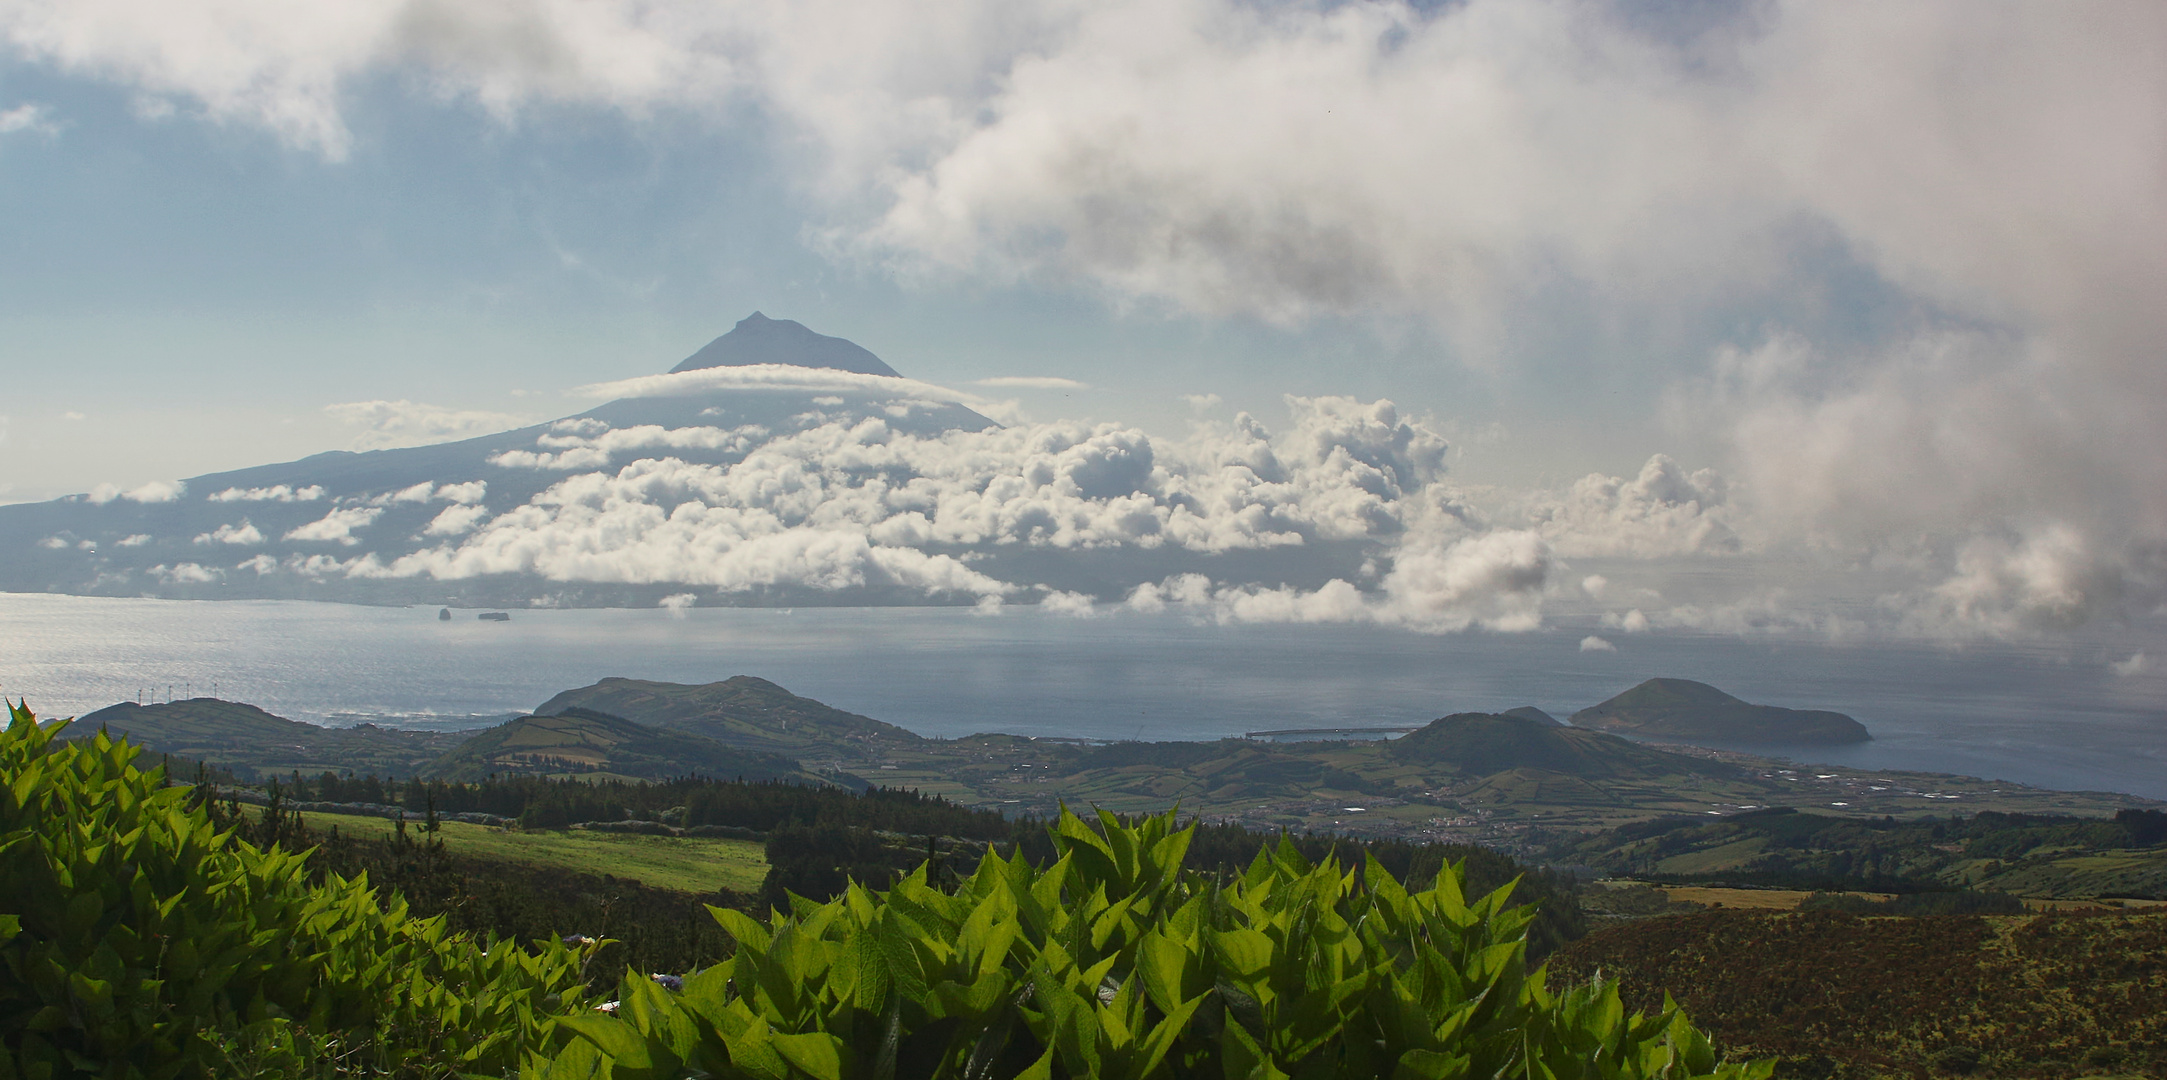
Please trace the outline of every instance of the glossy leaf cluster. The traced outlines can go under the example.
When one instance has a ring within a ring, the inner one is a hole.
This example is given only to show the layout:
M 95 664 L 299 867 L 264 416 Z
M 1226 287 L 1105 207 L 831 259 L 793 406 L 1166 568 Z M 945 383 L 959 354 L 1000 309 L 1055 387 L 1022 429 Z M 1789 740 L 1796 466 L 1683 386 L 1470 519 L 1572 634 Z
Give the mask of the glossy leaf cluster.
M 410 918 L 403 902 L 382 903 L 363 877 L 309 885 L 304 853 L 254 847 L 219 829 L 184 788 L 167 788 L 160 773 L 135 768 L 136 749 L 105 736 L 62 742 L 22 705 L 13 705 L 0 742 L 0 981 L 0 1080 L 86 1075 L 157 1078 L 232 1074 L 251 1070 L 378 1075 L 505 1074 L 534 1046 L 545 1044 L 557 1013 L 574 1007 L 586 952 L 554 943 L 534 951 L 503 941 L 485 944 L 448 932 L 441 921 Z
M 1471 901 L 1462 894 L 1462 868 L 1450 866 L 1427 891 L 1409 892 L 1373 859 L 1358 867 L 1309 863 L 1290 843 L 1259 855 L 1240 877 L 1226 881 L 1181 869 L 1192 830 L 1177 828 L 1172 813 L 1131 823 L 1101 813 L 1096 827 L 1067 812 L 1052 826 L 1058 859 L 1042 868 L 989 851 L 970 876 L 943 883 L 922 869 L 883 894 L 855 886 L 829 904 L 796 899 L 765 924 L 734 910 L 712 909 L 740 946 L 732 959 L 686 978 L 676 994 L 644 979 L 627 979 L 615 1013 L 566 1018 L 561 1050 L 526 1067 L 530 1079 L 740 1077 L 764 1080 L 1154 1078 L 1273 1080 L 1374 1077 L 1402 1080 L 1519 1076 L 1549 1080 L 1683 1080 L 1690 1077 L 1766 1080 L 1767 1063 L 1726 1064 L 1673 1006 L 1645 1016 L 1626 1012 L 1615 985 L 1599 981 L 1558 993 L 1526 970 L 1525 937 L 1533 909 L 1508 905 L 1511 885 Z

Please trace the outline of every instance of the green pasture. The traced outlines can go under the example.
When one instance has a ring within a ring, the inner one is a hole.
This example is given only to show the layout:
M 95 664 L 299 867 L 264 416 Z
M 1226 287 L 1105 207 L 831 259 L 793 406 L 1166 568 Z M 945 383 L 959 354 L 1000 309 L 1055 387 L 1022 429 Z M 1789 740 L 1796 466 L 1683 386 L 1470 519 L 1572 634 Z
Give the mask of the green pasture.
M 757 892 L 768 870 L 761 843 L 722 838 L 685 838 L 578 831 L 518 831 L 458 822 L 443 822 L 441 834 L 448 849 L 462 855 L 634 879 L 647 886 L 691 893 L 707 893 L 723 887 L 742 892 Z M 325 832 L 336 826 L 343 835 L 378 839 L 392 834 L 394 823 L 388 819 L 312 812 L 302 814 L 308 827 Z

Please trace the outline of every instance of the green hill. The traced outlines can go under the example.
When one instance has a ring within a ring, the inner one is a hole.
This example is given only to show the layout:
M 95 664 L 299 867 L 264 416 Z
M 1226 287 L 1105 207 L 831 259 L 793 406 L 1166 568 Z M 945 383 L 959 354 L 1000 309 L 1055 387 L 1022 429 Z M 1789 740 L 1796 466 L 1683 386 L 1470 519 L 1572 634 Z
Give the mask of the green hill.
M 142 705 L 126 701 L 82 716 L 67 732 L 67 738 L 89 737 L 101 727 L 158 753 L 220 765 L 241 774 L 278 775 L 296 771 L 312 775 L 328 770 L 409 776 L 464 740 L 465 733 L 406 731 L 366 725 L 350 728 L 329 728 L 282 718 L 253 705 L 209 697 Z
M 1681 679 L 1656 678 L 1592 707 L 1576 712 L 1570 719 L 1573 726 L 1651 738 L 1724 745 L 1768 745 L 1819 746 L 1864 742 L 1873 738 L 1864 726 L 1845 714 L 1815 710 L 1798 710 L 1747 703 L 1707 684 Z
M 1213 742 L 1136 742 L 1112 744 L 1066 755 L 1057 771 L 1065 773 L 1064 785 L 1080 792 L 1116 794 L 1205 805 L 1211 800 L 1308 797 L 1321 791 L 1358 792 L 1371 785 L 1363 779 L 1303 751 L 1308 744 L 1279 745 L 1232 739 Z
M 491 774 L 593 775 L 632 779 L 658 779 L 689 774 L 750 780 L 811 779 L 792 758 L 722 744 L 688 732 L 650 727 L 604 713 L 573 707 L 554 715 L 526 716 L 477 734 L 430 766 L 428 775 L 449 780 L 477 780 Z
M 1284 743 L 1229 739 L 1207 742 L 1127 742 L 1091 747 L 982 735 L 930 746 L 895 774 L 871 774 L 970 801 L 993 799 L 1029 811 L 1049 811 L 1062 799 L 1136 813 L 1174 802 L 1212 816 L 1240 816 L 1259 825 L 1343 828 L 1349 814 L 1364 814 L 1364 829 L 1379 833 L 1420 832 L 1449 804 L 1490 812 L 1583 809 L 1607 818 L 1653 798 L 1675 806 L 1675 790 L 1743 792 L 1740 767 L 1642 746 L 1616 736 L 1577 730 L 1523 717 L 1467 713 L 1443 718 L 1398 740 L 1324 740 Z
M 1564 727 L 1523 716 L 1464 713 L 1447 716 L 1386 745 L 1387 754 L 1400 760 L 1450 768 L 1462 776 L 1482 777 L 1517 769 L 1539 770 L 1582 779 L 1656 776 L 1677 774 L 1734 773 L 1735 769 L 1713 766 L 1700 760 L 1640 746 L 1616 736 Z
M 693 685 L 609 677 L 589 686 L 560 693 L 534 710 L 537 715 L 555 715 L 573 707 L 594 710 L 653 727 L 677 729 L 735 747 L 787 755 L 800 759 L 862 759 L 879 757 L 885 749 L 916 746 L 926 740 L 904 728 L 833 708 L 813 699 L 801 697 L 767 680 L 741 675 L 716 683 Z

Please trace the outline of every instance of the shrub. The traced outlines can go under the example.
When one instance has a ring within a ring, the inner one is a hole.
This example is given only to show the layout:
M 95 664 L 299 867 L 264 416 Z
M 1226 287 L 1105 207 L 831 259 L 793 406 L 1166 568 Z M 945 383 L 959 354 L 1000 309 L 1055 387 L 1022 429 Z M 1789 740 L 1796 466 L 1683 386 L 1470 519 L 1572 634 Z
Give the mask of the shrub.
M 2021 898 L 2006 893 L 1967 891 L 1897 894 L 1882 900 L 1843 894 L 1815 893 L 1800 904 L 1799 909 L 1807 911 L 1823 910 L 1838 911 L 1853 915 L 1919 917 L 1943 915 L 2022 914 L 2027 910 Z
M 104 735 L 61 743 L 22 705 L 11 705 L 0 748 L 0 983 L 0 1078 L 78 1075 L 160 1078 L 261 1072 L 396 1075 L 506 1072 L 532 1047 L 544 1043 L 559 1012 L 576 1007 L 580 970 L 589 953 L 553 942 L 531 952 L 503 939 L 485 944 L 447 932 L 441 919 L 412 919 L 396 897 L 384 906 L 363 877 L 307 884 L 304 852 L 255 847 L 218 828 L 186 789 L 165 787 L 162 770 L 138 771 L 135 748 Z
M 865 1078 L 1246 1078 L 1286 1080 L 1350 1076 L 1405 1078 L 1521 1075 L 1559 1080 L 1712 1077 L 1766 1080 L 1770 1063 L 1721 1064 L 1707 1040 L 1670 1005 L 1650 1016 L 1624 1010 L 1615 984 L 1599 981 L 1555 994 L 1524 963 L 1530 908 L 1507 906 L 1511 885 L 1468 903 L 1457 864 L 1412 894 L 1371 858 L 1358 867 L 1310 863 L 1290 842 L 1260 855 L 1233 881 L 1181 869 L 1193 829 L 1176 829 L 1172 813 L 1128 824 L 1103 813 L 1096 829 L 1066 811 L 1052 828 L 1058 859 L 1044 868 L 988 850 L 972 875 L 943 890 L 921 869 L 882 894 L 856 885 L 824 905 L 797 897 L 763 923 L 735 910 L 712 911 L 739 943 L 733 959 L 685 978 L 676 994 L 643 977 L 625 979 L 615 1015 L 585 1014 L 560 1021 L 561 1049 L 531 1061 L 522 1074 L 535 1080 L 707 1076 L 787 1080 Z

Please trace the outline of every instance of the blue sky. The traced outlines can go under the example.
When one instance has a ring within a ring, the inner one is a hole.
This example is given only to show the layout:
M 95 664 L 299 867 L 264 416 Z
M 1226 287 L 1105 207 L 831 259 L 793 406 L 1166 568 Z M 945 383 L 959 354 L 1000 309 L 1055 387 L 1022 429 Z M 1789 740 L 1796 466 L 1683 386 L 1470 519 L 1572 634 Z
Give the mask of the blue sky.
M 684 116 L 635 121 L 598 109 L 558 106 L 502 124 L 466 103 L 437 101 L 389 79 L 353 94 L 344 114 L 358 133 L 349 157 L 329 162 L 255 127 L 170 116 L 145 120 L 125 88 L 17 62 L 0 81 L 0 102 L 36 105 L 48 130 L 17 131 L 0 144 L 0 195 L 17 210 L 0 227 L 11 257 L 0 272 L 0 311 L 10 327 L 11 439 L 0 467 L 16 501 L 343 448 L 355 435 L 315 423 L 323 406 L 351 400 L 400 399 L 542 419 L 574 408 L 561 392 L 586 383 L 665 369 L 755 309 L 865 343 L 911 375 L 958 382 L 1003 375 L 1060 375 L 1093 388 L 1027 400 L 1039 417 L 1091 414 L 1179 430 L 1189 411 L 1181 395 L 1218 393 L 1239 407 L 1276 412 L 1280 393 L 1415 397 L 1441 414 L 1477 420 L 1500 396 L 1499 378 L 1455 365 L 1451 346 L 1419 321 L 1330 318 L 1299 326 L 1196 316 L 1162 304 L 1141 311 L 1088 289 L 964 281 L 925 286 L 816 251 L 806 234 L 823 223 L 774 159 L 777 136 L 754 114 L 725 125 Z
M 1002 391 L 1011 421 L 1108 420 L 1176 438 L 1200 414 L 1292 423 L 1283 395 L 1389 399 L 1451 444 L 1450 474 L 1503 530 L 1587 484 L 1632 483 L 1655 454 L 1721 478 L 1726 526 L 1750 555 L 1792 561 L 1855 602 L 1890 587 L 1962 632 L 2031 633 L 2157 618 L 2167 579 L 2166 317 L 2167 141 L 2162 9 L 2153 4 L 1470 3 L 1436 6 L 1227 3 L 635 4 L 596 0 L 351 0 L 300 8 L 242 0 L 0 1 L 0 416 L 0 501 L 38 500 L 442 432 L 467 434 L 577 411 L 570 388 L 664 370 L 754 309 L 861 342 L 909 376 L 951 386 L 1008 376 L 1064 376 L 1084 388 Z M 382 401 L 437 418 L 387 434 L 326 408 Z M 1721 554 L 1618 535 L 1582 549 L 1676 557 Z

